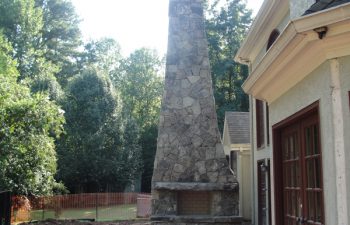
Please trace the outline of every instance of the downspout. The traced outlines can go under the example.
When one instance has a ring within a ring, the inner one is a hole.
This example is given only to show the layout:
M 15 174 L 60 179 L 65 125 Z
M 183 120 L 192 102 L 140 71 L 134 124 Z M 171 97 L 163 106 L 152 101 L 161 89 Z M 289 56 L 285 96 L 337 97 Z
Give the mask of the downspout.
M 346 175 L 345 146 L 344 139 L 343 115 L 341 94 L 340 81 L 340 73 L 339 62 L 336 58 L 330 60 L 331 72 L 331 89 L 332 111 L 332 122 L 334 134 L 334 152 L 335 156 L 336 190 L 336 196 L 337 202 L 336 204 L 337 210 L 338 225 L 348 225 L 348 213 L 347 198 Z
M 249 99 L 250 109 L 249 107 L 250 115 L 250 149 L 251 155 L 250 153 L 251 159 L 251 164 L 250 162 L 251 170 L 251 182 L 252 180 L 251 187 L 251 216 L 252 224 L 256 224 L 255 222 L 256 218 L 255 205 L 256 200 L 255 197 L 255 191 L 254 193 L 256 183 L 255 174 L 255 155 L 254 128 L 254 113 L 253 115 L 254 107 L 254 100 L 252 95 L 249 95 Z M 249 74 L 251 74 L 252 70 L 252 66 L 250 62 L 247 63 Z
M 255 151 L 254 132 L 254 116 L 253 114 L 254 108 L 253 104 L 254 100 L 252 96 L 253 95 L 249 95 L 250 107 L 250 141 L 251 161 L 250 166 L 251 164 L 251 175 L 252 179 L 251 188 L 251 200 L 252 198 L 251 205 L 251 214 L 252 224 L 255 224 L 256 217 L 255 202 L 256 204 L 255 193 L 254 191 L 256 186 L 255 167 Z

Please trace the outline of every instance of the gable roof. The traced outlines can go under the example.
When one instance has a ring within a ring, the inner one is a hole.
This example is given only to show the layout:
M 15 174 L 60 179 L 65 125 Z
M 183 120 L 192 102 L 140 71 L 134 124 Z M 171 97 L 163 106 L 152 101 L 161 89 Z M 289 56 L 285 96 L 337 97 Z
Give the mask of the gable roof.
M 225 115 L 225 121 L 227 124 L 227 126 L 231 144 L 246 144 L 250 143 L 250 121 L 249 112 L 226 112 Z
M 307 10 L 305 12 L 303 15 L 306 15 L 320 11 L 333 7 L 350 2 L 350 0 L 320 0 L 315 3 Z

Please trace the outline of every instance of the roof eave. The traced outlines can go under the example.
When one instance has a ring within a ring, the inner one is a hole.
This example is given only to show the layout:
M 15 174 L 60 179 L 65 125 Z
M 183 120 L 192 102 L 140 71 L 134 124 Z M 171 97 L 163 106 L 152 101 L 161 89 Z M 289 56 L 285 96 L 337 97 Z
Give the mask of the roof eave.
M 265 0 L 262 5 L 248 33 L 246 38 L 243 42 L 234 59 L 237 62 L 244 64 L 248 64 L 255 59 L 261 49 L 264 48 L 267 39 L 273 29 L 278 26 L 278 24 L 283 17 L 285 16 L 289 9 L 289 5 L 287 0 Z
M 290 22 L 271 48 L 265 55 L 259 64 L 254 69 L 243 85 L 244 92 L 252 95 L 256 98 L 270 102 L 274 101 L 277 97 L 289 89 L 284 85 L 282 89 L 277 83 L 284 81 L 289 80 L 289 88 L 304 77 L 319 65 L 327 58 L 336 57 L 349 54 L 346 41 L 343 46 L 336 51 L 330 52 L 325 52 L 325 43 L 326 38 L 334 36 L 333 40 L 343 33 L 350 36 L 350 4 L 346 4 L 302 17 Z M 331 26 L 335 26 L 327 34 L 325 40 L 320 40 L 314 29 L 324 26 Z M 295 76 L 287 77 L 289 72 L 299 73 Z M 297 67 L 290 66 L 298 62 L 301 64 Z M 328 39 L 330 44 L 333 39 Z M 285 80 L 283 80 L 283 76 L 287 76 Z M 338 28 L 333 24 L 338 24 Z M 316 53 L 319 57 L 314 57 Z M 301 71 L 296 71 L 299 67 Z M 305 54 L 306 50 L 309 54 Z M 292 83 L 290 79 L 294 79 Z M 342 45 L 339 42 L 337 44 Z M 306 57 L 310 57 L 308 60 Z

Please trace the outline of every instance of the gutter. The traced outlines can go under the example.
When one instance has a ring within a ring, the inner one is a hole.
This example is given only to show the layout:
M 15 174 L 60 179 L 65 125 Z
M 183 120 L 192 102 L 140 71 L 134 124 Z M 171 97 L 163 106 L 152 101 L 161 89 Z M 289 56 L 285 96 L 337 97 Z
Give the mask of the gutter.
M 262 77 L 270 66 L 286 49 L 286 47 L 294 47 L 289 55 L 295 54 L 301 50 L 308 42 L 319 39 L 319 36 L 314 30 L 321 27 L 326 27 L 332 24 L 344 21 L 350 19 L 350 3 L 345 4 L 315 13 L 290 21 L 286 27 L 282 32 L 280 36 L 267 52 L 260 62 L 253 70 L 242 86 L 246 93 L 251 94 L 251 88 L 255 85 L 256 81 Z M 242 62 L 247 65 L 251 59 L 244 59 L 240 58 L 238 53 L 235 58 L 236 62 L 238 57 L 239 58 L 238 62 Z

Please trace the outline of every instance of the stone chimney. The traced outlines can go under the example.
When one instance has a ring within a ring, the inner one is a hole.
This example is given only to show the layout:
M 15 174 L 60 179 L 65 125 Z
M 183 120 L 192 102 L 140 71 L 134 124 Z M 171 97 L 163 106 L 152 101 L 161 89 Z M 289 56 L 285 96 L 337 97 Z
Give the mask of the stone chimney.
M 224 152 L 218 128 L 210 70 L 207 41 L 205 32 L 202 0 L 170 0 L 169 15 L 169 33 L 166 69 L 165 86 L 160 117 L 157 151 L 154 166 L 154 172 L 152 182 L 152 223 L 160 225 L 177 224 L 241 224 L 241 217 L 239 217 L 238 184 L 229 168 Z

